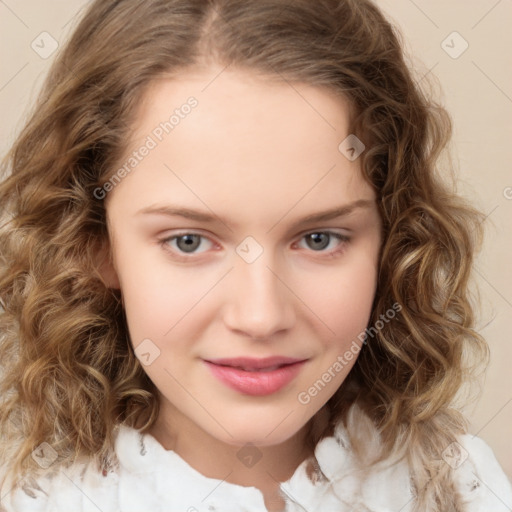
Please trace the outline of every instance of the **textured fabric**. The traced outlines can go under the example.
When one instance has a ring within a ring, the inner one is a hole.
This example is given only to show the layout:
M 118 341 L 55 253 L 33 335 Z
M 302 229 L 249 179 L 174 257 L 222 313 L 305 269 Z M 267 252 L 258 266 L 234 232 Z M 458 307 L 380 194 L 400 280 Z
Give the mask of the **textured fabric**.
M 174 452 L 165 450 L 151 435 L 142 435 L 132 428 L 120 426 L 116 441 L 116 450 L 120 466 L 111 469 L 105 476 L 96 470 L 91 462 L 78 463 L 67 469 L 60 469 L 55 476 L 31 480 L 23 487 L 10 492 L 3 488 L 0 510 L 8 512 L 175 512 L 266 512 L 262 493 L 256 487 L 246 487 L 203 476 Z M 411 512 L 414 500 L 408 470 L 404 462 L 385 468 L 377 468 L 362 482 L 360 482 L 343 428 L 338 427 L 334 436 L 323 439 L 317 446 L 315 452 L 317 464 L 311 481 L 306 475 L 306 462 L 302 463 L 289 480 L 281 484 L 287 512 L 364 512 Z M 512 487 L 488 445 L 477 437 L 465 435 L 444 452 L 443 457 L 454 469 L 456 486 L 465 499 L 467 512 L 512 512 Z

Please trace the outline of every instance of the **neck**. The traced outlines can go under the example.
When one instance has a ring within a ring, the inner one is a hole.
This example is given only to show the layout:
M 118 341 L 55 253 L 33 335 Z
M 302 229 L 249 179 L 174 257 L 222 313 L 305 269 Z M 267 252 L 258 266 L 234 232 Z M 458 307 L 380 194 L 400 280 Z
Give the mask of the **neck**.
M 159 419 L 148 431 L 166 450 L 173 450 L 192 467 L 208 478 L 213 478 L 248 487 L 256 487 L 262 492 L 267 509 L 271 512 L 281 511 L 285 506 L 279 495 L 279 485 L 290 478 L 302 461 L 313 453 L 307 447 L 306 439 L 309 427 L 309 423 L 284 442 L 274 446 L 234 445 L 227 444 L 213 437 L 189 419 L 176 411 L 165 415 L 161 409 Z M 164 418 L 172 418 L 172 426 Z

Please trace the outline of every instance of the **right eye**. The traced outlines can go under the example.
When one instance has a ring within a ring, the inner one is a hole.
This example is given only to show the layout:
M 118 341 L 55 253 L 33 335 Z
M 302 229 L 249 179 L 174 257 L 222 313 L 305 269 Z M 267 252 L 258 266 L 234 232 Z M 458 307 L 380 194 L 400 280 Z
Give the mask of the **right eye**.
M 183 232 L 161 240 L 160 243 L 165 250 L 174 253 L 178 258 L 187 259 L 186 255 L 190 255 L 197 254 L 196 249 L 202 246 L 202 240 L 208 240 L 210 244 L 214 244 L 202 234 L 191 232 Z M 205 251 L 198 251 L 201 253 Z

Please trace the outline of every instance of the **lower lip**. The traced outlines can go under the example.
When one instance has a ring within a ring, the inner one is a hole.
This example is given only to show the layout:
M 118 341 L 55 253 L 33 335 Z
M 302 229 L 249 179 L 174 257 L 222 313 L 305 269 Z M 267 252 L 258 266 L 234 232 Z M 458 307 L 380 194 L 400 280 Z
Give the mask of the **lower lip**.
M 232 367 L 218 365 L 205 361 L 213 375 L 229 387 L 244 394 L 255 396 L 265 396 L 277 392 L 293 380 L 300 371 L 305 361 L 302 361 L 281 367 L 271 371 L 247 371 Z

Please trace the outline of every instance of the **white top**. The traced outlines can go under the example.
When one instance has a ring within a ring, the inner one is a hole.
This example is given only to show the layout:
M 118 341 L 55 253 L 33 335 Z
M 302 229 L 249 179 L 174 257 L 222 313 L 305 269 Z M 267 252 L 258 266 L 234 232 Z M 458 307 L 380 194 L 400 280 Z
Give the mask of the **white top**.
M 136 430 L 125 426 L 120 426 L 114 447 L 120 464 L 104 476 L 96 470 L 91 462 L 76 464 L 66 469 L 60 469 L 55 477 L 43 477 L 11 492 L 3 487 L 0 505 L 0 511 L 13 512 L 240 512 L 266 512 L 262 493 L 256 487 L 246 487 L 207 477 L 198 472 L 173 451 L 167 450 L 150 434 L 142 435 Z M 286 512 L 350 512 L 355 511 L 376 512 L 411 512 L 413 503 L 413 496 L 405 463 L 374 471 L 362 485 L 351 471 L 354 467 L 344 430 L 339 425 L 333 436 L 325 438 L 316 445 L 315 454 L 320 469 L 327 478 L 313 483 L 305 474 L 306 461 L 299 465 L 292 477 L 280 485 L 286 501 Z M 467 502 L 465 512 L 512 512 L 512 487 L 488 445 L 478 437 L 465 435 L 443 452 L 443 459 L 453 467 L 457 487 Z

